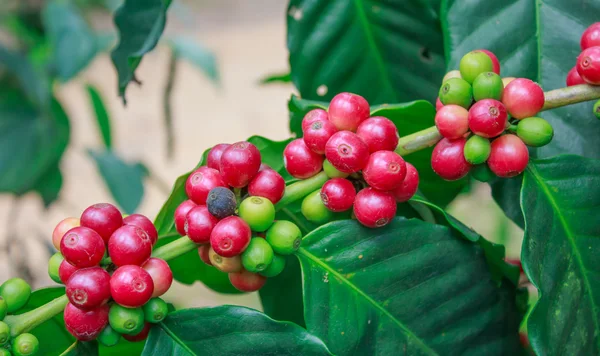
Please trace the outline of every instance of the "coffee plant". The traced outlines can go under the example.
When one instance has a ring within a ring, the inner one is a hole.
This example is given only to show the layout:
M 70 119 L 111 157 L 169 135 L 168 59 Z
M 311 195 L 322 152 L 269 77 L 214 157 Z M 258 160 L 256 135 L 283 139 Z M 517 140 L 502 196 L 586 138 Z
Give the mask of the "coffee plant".
M 56 226 L 51 238 L 57 250 L 48 267 L 51 278 L 64 286 L 33 291 L 25 281 L 13 278 L 0 285 L 0 352 L 6 355 L 61 354 L 65 355 L 126 354 L 163 355 L 180 354 L 251 355 L 267 354 L 408 355 L 600 354 L 599 275 L 594 265 L 600 233 L 597 209 L 600 204 L 599 117 L 600 79 L 600 24 L 594 16 L 600 11 L 600 3 L 555 0 L 499 2 L 454 0 L 407 2 L 290 0 L 287 16 L 291 72 L 289 77 L 300 93 L 289 100 L 291 139 L 279 142 L 256 136 L 238 142 L 218 144 L 205 152 L 194 169 L 180 177 L 153 222 L 140 214 L 126 215 L 113 205 L 102 203 L 90 206 L 78 217 L 67 217 Z M 491 243 L 444 210 L 472 178 L 490 184 L 493 196 L 509 218 L 525 229 L 520 263 L 506 263 L 503 246 Z M 121 40 L 112 53 L 123 97 L 144 55 L 155 46 L 164 27 L 170 0 L 126 0 L 114 16 Z M 265 313 L 237 306 L 177 310 L 162 298 L 174 280 L 188 285 L 198 280 L 219 293 L 259 292 Z M 518 282 L 522 271 L 540 294 L 528 304 L 527 292 Z

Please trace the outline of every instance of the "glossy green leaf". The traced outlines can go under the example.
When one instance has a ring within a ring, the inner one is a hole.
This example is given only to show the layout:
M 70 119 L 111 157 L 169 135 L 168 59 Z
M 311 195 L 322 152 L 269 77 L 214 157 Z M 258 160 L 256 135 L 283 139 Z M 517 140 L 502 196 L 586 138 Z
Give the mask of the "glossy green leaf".
M 50 81 L 47 74 L 36 68 L 27 57 L 16 52 L 10 50 L 0 44 L 0 69 L 5 68 L 9 73 L 9 75 L 14 76 L 18 81 L 23 91 L 27 96 L 30 102 L 34 104 L 42 110 L 46 110 L 51 100 L 51 90 Z
M 143 353 L 144 356 L 156 355 L 241 355 L 330 355 L 324 343 L 295 324 L 275 321 L 260 312 L 248 308 L 231 306 L 220 306 L 222 307 L 181 310 L 170 314 L 165 320 L 152 330 Z
M 442 37 L 436 5 L 438 1 L 413 1 L 395 2 L 376 0 L 311 0 L 293 0 L 289 3 L 287 22 L 292 80 L 303 98 L 329 100 L 337 93 L 347 91 L 361 94 L 371 103 L 399 102 L 418 99 L 435 100 L 445 68 Z
M 87 85 L 86 88 L 89 97 L 96 117 L 96 122 L 105 146 L 109 150 L 112 146 L 112 142 L 111 127 L 110 118 L 107 109 L 104 104 L 102 97 L 97 89 L 91 85 Z
M 268 278 L 266 283 L 259 291 L 261 300 L 265 314 L 274 319 L 280 321 L 287 321 L 292 322 L 300 326 L 305 327 L 303 302 L 302 297 L 302 281 L 300 265 L 298 259 L 294 256 L 288 256 L 286 260 L 286 266 L 283 272 L 279 276 Z
M 529 340 L 538 355 L 590 355 L 597 354 L 600 349 L 600 273 L 597 260 L 600 249 L 600 226 L 598 218 L 598 208 L 600 204 L 600 160 L 567 155 L 531 162 L 524 176 L 521 199 L 526 225 L 522 256 L 524 268 L 531 281 L 540 290 L 540 298 L 528 318 Z
M 353 221 L 339 221 L 322 226 L 304 238 L 303 244 L 298 253 L 302 266 L 304 279 L 305 317 L 309 331 L 322 339 L 336 355 L 404 354 L 417 355 L 448 355 L 475 354 L 495 355 L 516 354 L 521 350 L 518 334 L 521 315 L 516 303 L 516 290 L 513 284 L 505 279 L 500 285 L 493 279 L 486 262 L 483 250 L 480 246 L 455 235 L 449 228 L 412 219 L 396 218 L 389 226 L 379 229 L 368 229 Z
M 188 61 L 199 69 L 211 80 L 216 83 L 220 83 L 220 77 L 215 56 L 212 52 L 197 41 L 191 38 L 179 37 L 168 40 L 172 48 L 176 58 Z
M 60 169 L 57 164 L 57 166 L 51 168 L 43 174 L 43 178 L 35 185 L 33 189 L 40 195 L 44 203 L 44 207 L 49 207 L 52 203 L 58 199 L 60 190 L 61 190 L 63 182 L 63 178 Z

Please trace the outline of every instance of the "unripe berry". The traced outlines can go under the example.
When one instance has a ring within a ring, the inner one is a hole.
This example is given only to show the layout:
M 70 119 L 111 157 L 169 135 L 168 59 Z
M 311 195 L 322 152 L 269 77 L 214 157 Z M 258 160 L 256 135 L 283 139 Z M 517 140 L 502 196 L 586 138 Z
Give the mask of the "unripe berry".
M 439 97 L 439 95 L 436 100 L 435 107 L 436 107 L 436 111 L 439 111 L 443 106 L 444 108 L 444 104 L 441 101 Z
M 442 84 L 443 83 L 450 79 L 454 78 L 458 78 L 462 79 L 461 75 L 459 70 L 453 70 L 446 73 L 442 80 Z
M 115 206 L 108 203 L 101 203 L 99 204 L 95 204 L 87 208 L 82 214 L 80 220 L 81 226 L 89 228 L 98 233 L 107 244 L 111 234 L 123 225 L 123 219 L 120 211 Z
M 71 277 L 66 284 L 66 294 L 71 304 L 83 310 L 91 310 L 107 303 L 111 296 L 110 283 L 111 276 L 105 270 L 100 267 L 91 267 L 78 270 Z
M 356 134 L 367 144 L 370 153 L 382 150 L 392 151 L 396 149 L 399 139 L 398 131 L 396 125 L 390 120 L 384 117 L 377 116 L 369 118 L 359 125 Z
M 31 295 L 31 286 L 27 282 L 20 278 L 11 278 L 3 283 L 0 287 L 0 297 L 6 301 L 7 305 L 7 311 L 9 314 L 15 312 L 21 308 L 26 305 Z
M 186 222 L 186 218 L 189 211 L 193 208 L 197 206 L 192 200 L 186 200 L 179 205 L 176 209 L 174 214 L 174 218 L 175 226 L 177 231 L 180 235 L 185 236 L 186 234 L 185 228 Z
M 96 338 L 108 324 L 109 306 L 105 304 L 95 309 L 88 311 L 81 310 L 69 303 L 68 303 L 64 310 L 64 320 L 66 328 L 78 341 L 90 341 L 96 339 Z
M 76 270 L 77 272 L 78 268 L 72 265 L 65 260 L 63 260 L 60 265 L 59 268 L 59 277 L 62 284 L 66 284 L 69 279 Z
M 129 308 L 116 304 L 115 304 L 110 307 L 109 318 L 110 327 L 122 334 L 134 335 L 140 332 L 143 328 L 145 323 L 144 320 L 144 313 L 142 308 Z
M 248 246 L 241 256 L 242 263 L 245 269 L 248 271 L 257 273 L 265 270 L 272 262 L 274 253 L 272 248 L 266 240 L 260 237 L 253 237 Z
M 418 189 L 419 181 L 419 177 L 417 169 L 411 164 L 407 162 L 406 165 L 406 169 L 407 171 L 406 176 L 402 184 L 398 187 L 392 191 L 392 193 L 396 201 L 400 203 L 407 201 L 415 195 Z
M 593 85 L 600 85 L 600 46 L 588 48 L 582 52 L 578 57 L 577 62 L 577 70 L 582 79 L 587 83 Z
M 348 131 L 340 131 L 333 135 L 327 143 L 326 152 L 326 158 L 334 167 L 340 171 L 347 173 L 352 173 L 357 172 L 363 169 L 367 163 L 369 155 L 369 149 L 365 142 L 360 137 L 353 133 Z
M 324 110 L 320 108 L 310 110 L 304 117 L 301 124 L 302 128 L 302 131 L 306 130 L 314 121 L 321 120 L 329 120 L 328 115 L 328 113 Z
M 464 80 L 470 84 L 474 82 L 475 78 L 480 74 L 486 72 L 493 72 L 494 68 L 493 62 L 489 55 L 481 51 L 472 51 L 463 56 L 460 61 L 459 65 L 461 76 Z
M 0 321 L 0 347 L 6 345 L 10 340 L 10 329 L 9 325 L 2 321 Z
M 484 49 L 480 49 L 477 51 L 480 51 L 484 53 L 489 56 L 492 61 L 493 67 L 493 72 L 499 75 L 500 75 L 500 64 L 498 59 L 495 54 L 488 50 Z
M 168 313 L 168 307 L 167 303 L 163 300 L 159 298 L 154 298 L 147 302 L 143 307 L 145 321 L 149 323 L 156 323 L 160 322 L 165 319 Z
M 370 186 L 376 189 L 386 191 L 392 190 L 400 186 L 404 180 L 406 175 L 406 164 L 400 155 L 392 151 L 379 151 L 372 154 L 371 155 L 367 164 L 363 171 L 363 177 Z
M 124 225 L 128 225 L 135 226 L 143 230 L 147 234 L 150 239 L 152 245 L 154 245 L 158 238 L 158 233 L 156 228 L 152 222 L 145 216 L 140 214 L 132 214 L 123 219 Z
M 599 100 L 594 104 L 593 108 L 593 112 L 596 117 L 596 118 L 600 119 L 600 100 Z
M 489 182 L 495 178 L 496 176 L 489 168 L 487 164 L 479 164 L 481 165 L 474 166 L 472 170 L 471 171 L 473 178 L 481 182 Z
M 577 71 L 577 66 L 574 66 L 568 73 L 566 79 L 566 84 L 567 86 L 571 86 L 583 84 L 587 84 L 586 83 L 581 77 Z
M 473 83 L 473 96 L 476 101 L 487 99 L 501 100 L 504 88 L 503 82 L 501 77 L 497 74 L 493 72 L 485 72 L 476 77 L 475 81 Z
M 252 292 L 257 291 L 263 287 L 266 282 L 266 277 L 259 274 L 254 273 L 244 270 L 240 272 L 234 273 L 229 273 L 229 279 L 232 285 L 237 289 L 244 292 Z
M 309 149 L 306 145 L 303 139 L 295 139 L 288 144 L 284 150 L 283 154 L 284 156 L 284 165 L 289 174 L 298 179 L 305 179 L 315 175 L 321 171 L 323 162 L 323 156 L 316 153 Z
M 4 320 L 8 312 L 8 305 L 5 299 L 1 297 L 0 298 L 0 320 Z
M 450 104 L 451 105 L 446 105 L 437 112 L 435 116 L 435 123 L 438 130 L 442 136 L 451 139 L 455 139 L 463 137 L 469 131 L 468 120 L 469 111 L 461 106 Z
M 537 117 L 530 117 L 522 120 L 518 123 L 516 135 L 527 145 L 535 147 L 543 146 L 547 144 L 552 140 L 554 133 L 552 126 L 544 119 Z
M 503 95 L 502 102 L 511 116 L 517 119 L 521 119 L 535 115 L 543 108 L 545 100 L 544 93 L 541 87 L 536 83 L 528 79 L 523 78 L 519 78 L 510 82 L 505 88 Z
M 433 151 L 431 161 L 433 171 L 445 180 L 457 180 L 467 175 L 471 167 L 464 157 L 464 147 L 466 143 L 466 139 L 462 138 L 461 139 L 451 140 L 445 138 L 438 142 Z
M 173 279 L 173 275 L 171 270 L 167 262 L 161 259 L 153 257 L 147 260 L 145 264 L 141 266 L 151 277 L 154 286 L 152 295 L 152 299 L 158 297 L 166 293 L 170 287 L 172 283 Z
M 275 218 L 275 208 L 272 202 L 264 197 L 252 196 L 243 200 L 239 208 L 239 215 L 250 227 L 253 231 L 262 232 L 267 230 L 272 224 Z
M 475 165 L 484 163 L 488 159 L 491 149 L 491 145 L 488 139 L 480 136 L 474 135 L 468 139 L 465 145 L 464 150 L 464 154 L 466 161 L 470 163 Z
M 329 121 L 339 130 L 355 131 L 361 123 L 369 117 L 370 111 L 369 103 L 360 95 L 349 93 L 339 93 L 331 100 L 328 111 Z
M 220 163 L 221 157 L 223 153 L 227 148 L 231 146 L 230 144 L 222 143 L 214 146 L 209 152 L 207 156 L 207 165 L 208 167 L 216 170 L 220 170 Z
M 283 196 L 285 192 L 285 181 L 279 173 L 271 169 L 266 169 L 259 172 L 248 185 L 248 192 L 250 196 L 260 196 L 269 199 L 275 205 Z
M 302 238 L 301 232 L 298 226 L 290 221 L 277 220 L 266 233 L 266 240 L 272 247 L 275 253 L 283 255 L 288 255 L 297 251 L 301 244 Z
M 209 256 L 210 244 L 203 244 L 199 246 L 198 247 L 198 254 L 201 260 L 206 264 L 210 266 L 212 266 L 212 262 L 210 260 Z
M 61 242 L 60 250 L 65 260 L 79 268 L 91 267 L 99 264 L 103 258 L 106 250 L 104 241 L 102 237 L 92 229 L 81 226 L 71 229 L 66 233 Z
M 397 207 L 396 202 L 391 192 L 383 192 L 369 187 L 362 190 L 357 194 L 354 204 L 354 214 L 359 222 L 365 226 L 373 228 L 381 227 L 387 225 L 393 218 L 395 216 Z
M 338 170 L 327 160 L 326 159 L 323 163 L 323 170 L 329 178 L 345 178 L 349 176 L 351 174 L 343 172 L 342 172 Z
M 60 284 L 61 282 L 59 271 L 61 263 L 64 261 L 64 257 L 59 253 L 55 253 L 49 260 L 48 265 L 48 273 L 50 278 L 55 282 Z M 1 321 L 3 319 L 1 318 L 0 318 Z
M 110 281 L 111 294 L 116 303 L 125 307 L 134 308 L 142 306 L 152 297 L 154 290 L 154 283 L 150 274 L 140 267 L 132 265 L 126 265 L 118 268 L 113 274 Z
M 582 51 L 591 47 L 600 46 L 600 22 L 596 22 L 588 27 L 583 33 L 580 40 L 580 45 Z
M 330 137 L 338 131 L 336 127 L 328 120 L 317 120 L 312 122 L 312 123 L 307 129 L 303 131 L 303 139 L 307 147 L 308 147 L 314 152 L 320 154 L 324 154 L 325 150 L 326 144 Z
M 260 272 L 261 275 L 269 278 L 274 277 L 278 275 L 284 270 L 286 263 L 286 258 L 283 256 L 276 254 L 274 254 L 273 259 L 270 265 L 264 270 Z
M 221 271 L 227 273 L 234 272 L 238 272 L 243 269 L 242 262 L 240 255 L 231 257 L 225 257 L 218 255 L 210 246 L 208 253 L 209 259 L 212 266 Z
M 116 331 L 109 325 L 107 325 L 98 336 L 97 338 L 98 342 L 99 342 L 105 346 L 110 347 L 114 346 L 119 342 L 121 338 L 121 334 Z
M 146 323 L 138 334 L 132 335 L 123 334 L 123 338 L 130 342 L 140 342 L 147 339 L 148 336 L 151 329 L 151 324 L 147 323 Z
M 348 210 L 352 207 L 356 195 L 356 191 L 353 184 L 349 180 L 342 178 L 335 178 L 327 181 L 323 186 L 320 193 L 320 196 L 323 203 L 328 209 L 334 212 L 340 212 Z
M 236 216 L 230 216 L 218 222 L 211 234 L 210 241 L 211 245 L 215 252 L 224 257 L 232 257 L 240 254 L 245 250 L 249 243 L 251 238 L 251 230 L 248 224 L 242 219 Z
M 489 167 L 497 176 L 506 178 L 513 177 L 520 174 L 526 169 L 529 159 L 529 154 L 527 148 L 521 139 L 514 135 L 508 134 L 500 137 L 493 141 L 491 147 L 491 153 L 488 162 Z
M 317 224 L 321 224 L 325 223 L 330 220 L 333 215 L 331 211 L 327 209 L 320 197 L 320 190 L 317 190 L 304 198 L 301 205 L 301 212 L 308 221 L 313 222 Z
M 56 226 L 53 232 L 52 236 L 52 240 L 54 247 L 58 250 L 60 250 L 60 243 L 62 239 L 66 232 L 75 227 L 80 226 L 80 222 L 79 218 L 72 217 L 68 217 L 59 222 Z
M 200 167 L 190 174 L 186 182 L 185 189 L 187 196 L 195 203 L 201 205 L 206 204 L 206 199 L 209 193 L 213 188 L 220 187 L 228 187 L 218 170 L 206 167 Z
M 460 78 L 451 78 L 444 82 L 440 89 L 439 94 L 440 101 L 445 105 L 458 105 L 468 109 L 473 101 L 472 88 L 470 84 L 464 80 Z
M 12 343 L 12 347 L 13 355 L 18 356 L 28 356 L 37 354 L 39 350 L 39 341 L 36 336 L 28 333 L 24 333 L 15 337 Z
M 201 205 L 195 207 L 188 212 L 186 219 L 186 224 L 185 231 L 187 236 L 194 242 L 200 244 L 209 242 L 211 234 L 213 230 L 219 221 L 216 217 L 211 214 L 206 206 Z
M 116 266 L 133 265 L 141 265 L 150 257 L 152 250 L 152 242 L 148 234 L 138 226 L 124 225 L 113 233 L 108 243 L 108 251 L 112 261 Z
M 226 183 L 235 188 L 244 188 L 258 172 L 261 165 L 261 155 L 256 146 L 249 142 L 243 141 L 233 144 L 224 151 L 221 157 L 220 166 L 220 170 L 223 178 Z
M 475 103 L 468 112 L 468 124 L 471 131 L 477 135 L 484 137 L 490 138 L 498 136 L 505 130 L 508 119 L 506 109 L 502 103 L 493 99 L 485 99 Z

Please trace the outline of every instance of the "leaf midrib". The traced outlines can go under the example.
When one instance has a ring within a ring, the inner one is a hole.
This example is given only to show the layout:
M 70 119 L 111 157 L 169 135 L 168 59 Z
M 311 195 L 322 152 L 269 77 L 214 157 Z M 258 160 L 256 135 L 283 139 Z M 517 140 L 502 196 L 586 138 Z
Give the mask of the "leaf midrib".
M 424 343 L 424 342 L 405 325 L 371 297 L 361 290 L 338 272 L 323 262 L 317 257 L 302 247 L 298 251 L 298 253 L 311 260 L 336 278 L 366 300 L 370 304 L 388 318 L 401 329 L 409 337 L 415 340 L 422 350 L 428 354 L 433 355 L 437 355 L 439 354 Z
M 163 322 L 162 321 L 159 325 L 165 332 L 168 335 L 179 345 L 191 355 L 197 356 L 196 355 L 196 353 L 191 350 L 184 342 L 184 341 L 179 338 L 174 332 L 170 330 L 168 326 Z

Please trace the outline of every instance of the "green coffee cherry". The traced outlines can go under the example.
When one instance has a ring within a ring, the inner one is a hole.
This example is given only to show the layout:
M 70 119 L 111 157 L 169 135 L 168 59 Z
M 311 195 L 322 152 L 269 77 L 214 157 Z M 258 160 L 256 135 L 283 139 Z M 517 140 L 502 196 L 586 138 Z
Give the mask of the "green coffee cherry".
M 159 298 L 154 298 L 149 301 L 143 306 L 144 316 L 145 314 L 145 320 L 150 323 L 158 323 L 162 321 L 167 316 L 168 312 L 168 307 L 167 303 L 163 300 Z
M 109 313 L 109 324 L 118 333 L 129 335 L 135 335 L 141 332 L 144 327 L 144 311 L 140 308 L 128 308 L 115 304 L 111 306 Z
M 4 322 L 0 321 L 0 346 L 7 344 L 10 339 L 10 329 L 9 325 Z
M 272 261 L 274 255 L 273 250 L 269 243 L 264 239 L 260 237 L 252 238 L 248 246 L 241 256 L 243 266 L 247 271 L 255 273 L 263 271 L 268 268 Z
M 24 333 L 17 336 L 13 341 L 12 345 L 12 349 L 13 355 L 18 356 L 28 356 L 37 354 L 39 350 L 39 340 L 33 335 L 28 333 Z
M 449 105 L 452 104 L 461 106 L 467 109 L 470 107 L 473 100 L 472 91 L 471 85 L 464 80 L 460 78 L 452 78 L 444 82 L 440 89 L 439 94 L 440 101 L 445 105 Z
M 4 319 L 6 317 L 8 310 L 8 306 L 5 300 L 1 297 L 0 298 L 0 321 Z
M 0 287 L 0 295 L 6 302 L 8 306 L 7 311 L 8 313 L 12 313 L 18 310 L 24 306 L 28 301 L 30 297 L 31 293 L 31 288 L 29 284 L 22 279 L 18 278 L 12 278 L 3 283 Z
M 301 211 L 304 216 L 307 220 L 315 223 L 320 224 L 324 223 L 330 220 L 333 214 L 330 210 L 326 208 L 320 196 L 320 190 L 318 190 L 305 197 L 301 205 Z
M 273 203 L 268 199 L 258 196 L 252 196 L 243 200 L 239 208 L 239 216 L 245 221 L 246 221 L 253 231 L 261 232 L 267 230 L 273 223 L 275 216 L 275 209 Z
M 491 146 L 490 141 L 486 138 L 474 135 L 468 139 L 464 147 L 464 156 L 467 161 L 472 164 L 480 164 L 486 162 L 490 154 L 491 150 Z
M 552 140 L 554 133 L 552 126 L 544 119 L 537 117 L 529 117 L 531 118 L 526 118 L 519 121 L 517 127 L 517 136 L 527 145 L 535 147 L 543 146 L 547 144 Z
M 476 77 L 473 83 L 473 96 L 476 101 L 487 99 L 494 99 L 500 101 L 502 97 L 504 86 L 502 80 L 500 76 L 493 72 L 484 72 Z
M 283 255 L 288 255 L 294 253 L 300 247 L 302 235 L 298 226 L 291 222 L 283 220 L 280 220 L 275 222 L 267 232 L 266 235 L 266 240 L 271 246 L 275 253 Z
M 350 175 L 348 174 L 350 173 L 345 173 L 338 170 L 327 160 L 324 160 L 323 167 L 323 169 L 326 174 L 329 178 L 345 178 Z
M 4 348 L 0 348 L 0 356 L 12 356 L 12 355 L 10 351 Z
M 97 339 L 99 342 L 108 347 L 110 347 L 115 345 L 120 341 L 121 337 L 121 335 L 108 325 L 107 325 L 99 335 Z
M 481 182 L 488 182 L 495 178 L 496 176 L 491 170 L 488 166 L 487 164 L 479 164 L 481 165 L 474 166 L 470 171 L 474 179 L 475 179 Z
M 278 275 L 282 272 L 285 267 L 286 263 L 286 258 L 283 256 L 276 254 L 274 254 L 273 259 L 271 263 L 266 269 L 259 273 L 262 275 L 269 278 L 274 277 Z
M 475 78 L 482 73 L 487 72 L 493 72 L 493 63 L 491 59 L 488 55 L 483 52 L 479 51 L 472 51 L 463 56 L 460 62 L 459 67 L 461 76 L 464 80 L 470 84 L 474 82 Z
M 50 259 L 48 263 L 48 273 L 51 279 L 56 283 L 62 284 L 62 281 L 60 280 L 59 273 L 59 268 L 64 259 L 64 257 L 59 253 L 55 253 Z
M 442 80 L 442 83 L 446 82 L 448 79 L 455 78 L 462 78 L 459 70 L 453 70 L 446 73 Z
M 600 100 L 599 100 L 594 104 L 593 108 L 593 112 L 596 117 L 596 118 L 600 119 Z

